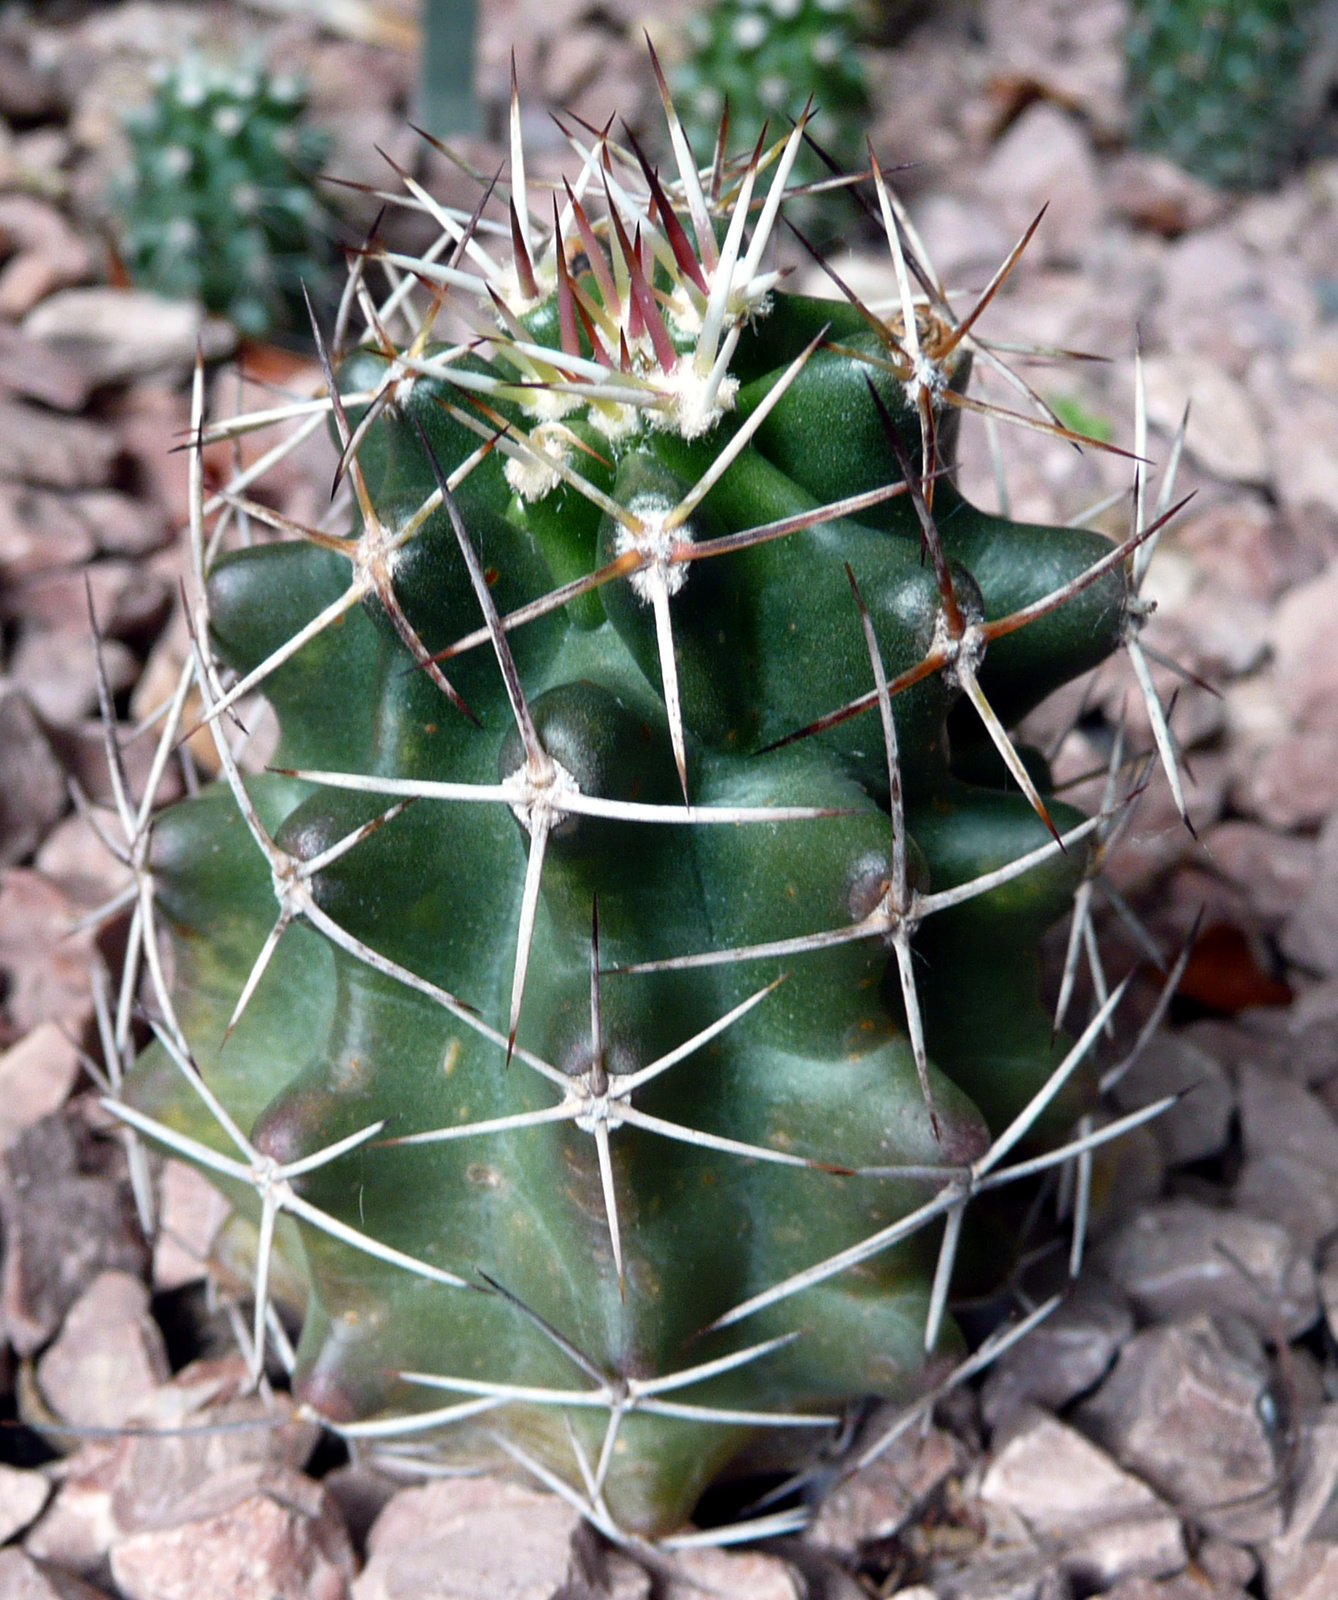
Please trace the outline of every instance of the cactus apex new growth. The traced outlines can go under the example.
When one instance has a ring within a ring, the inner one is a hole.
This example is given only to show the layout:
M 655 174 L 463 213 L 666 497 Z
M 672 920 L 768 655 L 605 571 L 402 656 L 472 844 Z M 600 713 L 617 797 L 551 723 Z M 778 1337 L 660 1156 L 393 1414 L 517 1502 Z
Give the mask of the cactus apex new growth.
M 700 173 L 665 91 L 675 176 L 607 136 L 571 137 L 581 174 L 541 209 L 528 187 L 515 112 L 509 188 L 467 217 L 411 189 L 441 240 L 419 259 L 373 245 L 356 262 L 326 360 L 327 399 L 205 426 L 203 373 L 195 385 L 192 660 L 168 712 L 163 751 L 177 739 L 193 684 L 216 743 L 222 781 L 149 821 L 126 816 L 141 884 L 132 948 L 148 960 L 158 1032 L 112 1099 L 130 1129 L 205 1167 L 255 1224 L 255 1359 L 284 1332 L 270 1301 L 278 1265 L 306 1294 L 293 1388 L 334 1429 L 409 1464 L 511 1460 L 557 1488 L 612 1537 L 659 1536 L 681 1526 L 712 1479 L 738 1457 L 796 1460 L 865 1395 L 914 1402 L 957 1339 L 945 1310 L 967 1207 L 1023 1172 L 1074 1160 L 1112 1132 L 1069 1134 L 1092 1097 L 1091 1052 L 1119 990 L 1073 1043 L 1040 1005 L 1038 939 L 1094 873 L 1127 789 L 1117 748 L 1104 812 L 1091 820 L 1051 796 L 1045 762 L 1005 731 L 1056 688 L 1138 638 L 1142 570 L 1161 516 L 1117 546 L 1084 528 L 1024 526 L 974 508 L 954 487 L 952 446 L 973 360 L 998 361 L 969 315 L 956 315 L 876 162 L 872 189 L 902 291 L 896 314 L 786 293 L 770 251 L 804 129 Z M 339 493 L 321 527 L 299 527 L 251 494 L 249 470 L 206 498 L 200 448 L 266 422 L 295 444 L 328 423 L 340 452 Z M 232 708 L 260 690 L 278 715 L 282 739 L 269 769 L 243 776 L 233 751 Z M 434 343 L 443 311 L 469 332 Z M 1042 410 L 1031 425 L 1073 437 Z

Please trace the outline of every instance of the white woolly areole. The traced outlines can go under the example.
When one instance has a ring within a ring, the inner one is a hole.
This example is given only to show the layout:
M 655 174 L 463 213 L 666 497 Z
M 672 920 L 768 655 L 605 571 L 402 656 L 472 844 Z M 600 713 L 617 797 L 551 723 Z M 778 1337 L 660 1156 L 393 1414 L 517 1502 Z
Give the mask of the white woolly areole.
M 708 391 L 708 376 L 699 375 L 690 361 L 683 359 L 672 373 L 661 375 L 658 386 L 667 403 L 660 409 L 649 414 L 648 420 L 652 426 L 671 429 L 685 440 L 692 440 L 707 432 L 728 411 L 733 409 L 739 386 L 738 379 L 728 374 L 716 385 L 713 393 Z
M 636 532 L 619 524 L 615 537 L 615 550 L 619 556 L 631 550 L 648 558 L 648 565 L 630 574 L 628 581 L 633 593 L 644 603 L 651 603 L 654 585 L 658 582 L 669 596 L 673 596 L 681 590 L 687 579 L 687 563 L 671 561 L 675 547 L 692 541 L 690 529 L 684 524 L 669 528 L 665 522 L 675 506 L 664 496 L 647 494 L 633 497 L 627 508 L 642 526 Z
M 644 414 L 640 408 L 618 402 L 592 402 L 589 406 L 586 421 L 612 442 L 616 442 L 637 431 L 642 425 Z
M 569 770 L 550 756 L 549 761 L 551 775 L 546 782 L 537 782 L 529 769 L 528 762 L 524 762 L 507 778 L 506 783 L 517 783 L 524 792 L 524 798 L 512 804 L 510 809 L 527 832 L 532 832 L 534 811 L 539 805 L 544 805 L 554 823 L 562 821 L 568 814 L 559 803 L 563 795 L 580 795 L 579 785 Z
M 544 498 L 562 481 L 559 467 L 567 465 L 570 458 L 570 444 L 573 437 L 569 429 L 559 422 L 544 422 L 531 431 L 530 441 L 540 453 L 542 460 L 527 452 L 509 456 L 505 461 L 504 474 L 510 487 L 526 502 Z
M 521 408 L 527 415 L 540 419 L 541 423 L 556 421 L 581 405 L 581 399 L 577 396 L 547 388 L 538 387 L 522 391 Z

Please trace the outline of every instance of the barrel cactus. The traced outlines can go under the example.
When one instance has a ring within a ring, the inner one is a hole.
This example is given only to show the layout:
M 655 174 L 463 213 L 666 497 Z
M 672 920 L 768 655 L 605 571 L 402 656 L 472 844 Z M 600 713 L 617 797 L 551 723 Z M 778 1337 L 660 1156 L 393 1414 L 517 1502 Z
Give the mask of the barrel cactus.
M 132 159 L 112 194 L 122 254 L 134 280 L 166 296 L 199 299 L 209 310 L 230 317 L 244 334 L 256 336 L 306 327 L 301 301 L 304 282 L 315 295 L 329 279 L 334 240 L 329 216 L 314 187 L 329 146 L 328 136 L 305 120 L 307 92 L 295 77 L 254 68 L 228 67 L 194 57 L 160 71 L 150 100 L 124 118 Z
M 163 751 L 179 736 L 192 679 L 221 761 L 220 781 L 154 818 L 126 810 L 139 886 L 131 945 L 151 977 L 156 1035 L 109 1098 L 130 1129 L 208 1170 L 255 1223 L 255 1347 L 286 1342 L 269 1300 L 279 1267 L 306 1292 L 293 1388 L 334 1429 L 424 1465 L 512 1459 L 567 1496 L 613 1537 L 664 1536 L 684 1523 L 706 1485 L 744 1453 L 794 1460 L 862 1396 L 913 1400 L 960 1342 L 945 1309 L 968 1203 L 1024 1172 L 1076 1160 L 1119 1127 L 1066 1140 L 1092 1097 L 1091 1050 L 1118 992 L 1071 1042 L 1040 1006 L 1038 940 L 1090 876 L 1108 814 L 1089 819 L 1052 797 L 1044 761 L 1005 731 L 1050 693 L 1138 633 L 1135 557 L 1159 521 L 1119 545 L 1083 528 L 1023 526 L 969 505 L 952 482 L 953 442 L 973 359 L 998 360 L 943 295 L 875 161 L 873 187 L 903 295 L 899 314 L 786 293 L 768 254 L 805 128 L 700 174 L 666 92 L 673 179 L 606 135 L 582 145 L 579 179 L 535 206 L 514 116 L 509 193 L 462 216 L 408 180 L 407 201 L 440 225 L 439 244 L 415 259 L 372 245 L 357 262 L 326 359 L 327 398 L 207 426 L 196 384 L 194 659 L 168 711 Z M 325 527 L 295 526 L 251 490 L 266 456 L 205 498 L 200 446 L 264 424 L 289 430 L 270 458 L 328 424 L 340 452 L 339 492 Z M 266 771 L 243 775 L 233 755 L 235 707 L 259 689 L 278 715 L 282 740 Z M 108 1031 L 121 1060 L 133 980 Z M 433 342 L 443 305 L 469 333 Z
M 1136 0 L 1125 43 L 1132 139 L 1140 146 L 1170 157 L 1206 181 L 1226 188 L 1255 189 L 1277 182 L 1295 153 L 1306 92 L 1305 64 L 1314 38 L 1319 7 L 1315 0 Z

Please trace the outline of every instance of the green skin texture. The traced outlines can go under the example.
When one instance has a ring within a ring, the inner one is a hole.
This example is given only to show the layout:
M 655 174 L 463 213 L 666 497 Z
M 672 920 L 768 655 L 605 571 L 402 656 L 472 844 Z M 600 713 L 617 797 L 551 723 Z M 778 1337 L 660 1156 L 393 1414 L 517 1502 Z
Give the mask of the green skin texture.
M 1320 10 L 1316 0 L 1136 0 L 1124 41 L 1132 141 L 1142 148 L 1168 156 L 1205 181 L 1229 189 L 1258 189 L 1277 182 L 1294 154 L 1300 116 L 1302 71 Z
M 672 604 L 694 803 L 828 805 L 844 814 L 804 822 L 694 828 L 568 818 L 549 843 L 518 1043 L 568 1071 L 588 1066 L 591 906 L 598 895 L 605 1060 L 612 1071 L 649 1063 L 776 977 L 786 980 L 744 1018 L 635 1096 L 640 1108 L 684 1125 L 849 1167 L 971 1160 L 1041 1084 L 1064 1049 L 1038 1002 L 1038 936 L 1066 907 L 1085 863 L 1081 847 L 924 926 L 915 944 L 940 1139 L 922 1100 L 889 950 L 869 939 L 801 956 L 661 974 L 612 976 L 612 966 L 838 928 L 871 910 L 893 861 L 885 755 L 876 711 L 769 754 L 761 747 L 872 687 L 872 669 L 844 566 L 853 568 L 892 676 L 924 655 L 939 601 L 911 511 L 904 500 L 694 566 Z M 781 1167 L 675 1143 L 624 1125 L 611 1138 L 627 1273 L 620 1298 L 592 1137 L 562 1123 L 442 1145 L 362 1148 L 300 1181 L 304 1196 L 373 1236 L 481 1285 L 484 1271 L 613 1374 L 663 1374 L 799 1329 L 793 1344 L 673 1398 L 734 1408 L 832 1411 L 862 1394 L 907 1398 L 922 1380 L 933 1230 L 723 1331 L 697 1335 L 742 1300 L 884 1227 L 930 1198 L 926 1184 Z M 547 1107 L 554 1091 L 422 996 L 372 971 L 303 925 L 291 928 L 226 1049 L 219 1043 L 244 978 L 276 914 L 267 869 L 227 793 L 218 788 L 165 814 L 156 831 L 152 866 L 175 949 L 180 1015 L 206 1078 L 262 1149 L 290 1161 L 384 1117 L 390 1136 Z M 314 880 L 320 906 L 366 944 L 462 998 L 504 1032 L 528 837 L 506 807 L 419 801 Z M 588 1381 L 505 1297 L 422 1281 L 302 1227 L 299 1242 L 311 1288 L 295 1388 L 337 1420 L 460 1400 L 398 1380 L 404 1369 L 572 1389 Z M 449 662 L 451 679 L 481 722 L 471 726 L 412 664 L 378 605 L 366 604 L 308 645 L 266 681 L 283 730 L 277 765 L 492 783 L 522 757 L 494 655 L 486 646 Z M 649 610 L 623 582 L 509 635 L 542 740 L 588 793 L 679 802 Z M 898 476 L 858 360 L 815 358 L 692 519 L 694 538 L 741 529 Z M 915 882 L 941 889 L 1011 861 L 1049 836 L 1015 788 L 969 786 L 953 774 L 943 727 L 956 693 L 936 675 L 895 699 Z M 511 494 L 495 453 L 460 486 L 459 505 L 503 613 L 614 553 L 610 524 L 565 487 L 527 505 Z M 615 444 L 589 429 L 608 466 L 579 458 L 622 503 L 680 496 L 823 318 L 845 313 L 782 297 L 740 344 L 740 405 L 700 440 L 649 430 Z M 209 581 L 216 648 L 243 673 L 344 590 L 348 564 L 314 546 L 279 544 L 224 557 Z M 608 1507 L 623 1526 L 655 1533 L 682 1524 L 705 1486 L 758 1437 L 756 1429 L 635 1413 L 624 1422 L 607 1484 Z M 1099 535 L 1011 524 L 975 510 L 941 480 L 935 502 L 964 603 L 994 617 L 1052 590 L 1110 549 Z M 1126 586 L 1119 571 L 990 650 L 981 681 L 1009 721 L 1112 650 L 1121 635 Z M 359 456 L 382 520 L 412 511 L 435 484 L 412 419 L 420 421 L 447 471 L 477 443 L 434 402 L 436 382 L 422 380 L 373 427 Z M 436 651 L 478 625 L 478 608 L 449 522 L 438 513 L 403 554 L 395 589 L 427 647 Z M 387 806 L 384 798 L 318 788 L 274 773 L 248 780 L 257 808 L 281 845 L 306 858 Z M 567 1479 L 579 1482 L 561 1414 L 515 1404 L 441 1436 L 441 1454 L 497 1453 L 484 1432 L 497 1429 Z M 171 1124 L 221 1148 L 221 1134 L 160 1053 L 148 1050 L 132 1078 L 132 1098 Z M 1035 1132 L 1041 1144 L 1069 1125 L 1087 1090 L 1075 1084 Z M 593 1460 L 608 1413 L 576 1409 L 569 1417 Z M 374 378 L 380 358 L 363 351 L 344 370 L 345 384 Z M 911 419 L 894 382 L 873 374 L 910 438 Z M 1054 802 L 1061 829 L 1081 819 Z

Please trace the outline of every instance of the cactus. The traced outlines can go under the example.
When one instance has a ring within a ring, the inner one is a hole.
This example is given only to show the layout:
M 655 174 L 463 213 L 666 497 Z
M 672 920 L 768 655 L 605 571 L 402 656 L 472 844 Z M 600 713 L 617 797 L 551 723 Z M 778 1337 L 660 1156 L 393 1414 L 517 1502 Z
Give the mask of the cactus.
M 857 0 L 728 0 L 692 12 L 686 23 L 688 51 L 676 74 L 674 88 L 683 110 L 685 127 L 699 154 L 710 155 L 722 112 L 728 107 L 728 136 L 740 148 L 753 147 L 769 123 L 774 132 L 787 128 L 786 117 L 809 99 L 814 109 L 809 128 L 810 136 L 836 164 L 849 168 L 862 163 L 870 100 L 864 67 L 857 50 L 862 18 Z M 797 156 L 794 175 L 798 183 L 832 182 L 832 172 L 810 145 Z M 801 201 L 792 196 L 789 211 L 805 223 L 833 216 L 833 194 Z
M 1128 96 L 1132 137 L 1137 146 L 1168 156 L 1210 183 L 1230 189 L 1256 189 L 1277 181 L 1295 152 L 1302 106 L 1303 69 L 1317 8 L 1314 0 L 1135 0 L 1132 22 L 1125 35 Z
M 794 1458 L 863 1395 L 914 1401 L 959 1343 L 945 1307 L 968 1203 L 1025 1173 L 1076 1161 L 1131 1120 L 1064 1142 L 1092 1096 L 1091 1054 L 1119 990 L 1071 1043 L 1039 1003 L 1037 940 L 1075 896 L 1086 906 L 1119 800 L 1117 753 L 1106 811 L 1091 820 L 1049 795 L 1044 761 L 1005 732 L 1047 694 L 1138 636 L 1140 566 L 1165 512 L 1117 545 L 1086 529 L 1025 526 L 972 507 L 952 484 L 952 447 L 972 360 L 999 360 L 949 304 L 875 162 L 874 189 L 903 293 L 899 314 L 784 294 L 767 253 L 805 128 L 702 177 L 664 89 L 678 176 L 665 179 L 638 153 L 596 136 L 547 225 L 531 208 L 515 106 L 506 220 L 449 211 L 409 179 L 409 202 L 436 219 L 442 242 L 417 259 L 371 245 L 357 263 L 326 360 L 327 399 L 205 426 L 203 374 L 195 385 L 193 659 L 166 710 L 160 765 L 178 737 L 193 683 L 217 749 L 222 781 L 154 818 L 122 796 L 128 856 L 138 875 L 129 972 L 107 1030 L 113 1105 L 129 1129 L 207 1169 L 256 1224 L 254 1357 L 288 1344 L 270 1301 L 279 1264 L 307 1285 L 294 1391 L 344 1436 L 415 1461 L 515 1460 L 619 1539 L 673 1531 L 719 1471 L 750 1449 Z M 200 448 L 267 424 L 290 429 L 280 455 L 328 421 L 340 452 L 339 493 L 326 528 L 297 527 L 250 492 L 254 466 L 206 500 Z M 243 775 L 233 752 L 235 708 L 259 689 L 279 716 L 282 743 L 268 770 Z M 157 1039 L 131 1063 L 136 961 L 148 964 Z M 480 337 L 433 344 L 434 314 L 446 300 Z M 350 308 L 362 301 L 370 326 L 349 344 Z M 368 280 L 382 269 L 393 287 L 377 308 Z M 1073 437 L 1045 413 L 1030 425 Z
M 146 287 L 170 297 L 199 299 L 211 312 L 228 316 L 245 335 L 257 336 L 307 323 L 302 308 L 302 285 L 320 300 L 330 282 L 331 236 L 329 218 L 313 186 L 330 144 L 326 135 L 305 121 L 306 95 L 297 79 L 256 69 L 229 69 L 191 58 L 159 72 L 152 101 L 124 118 L 133 161 L 112 194 L 122 253 L 131 277 Z

